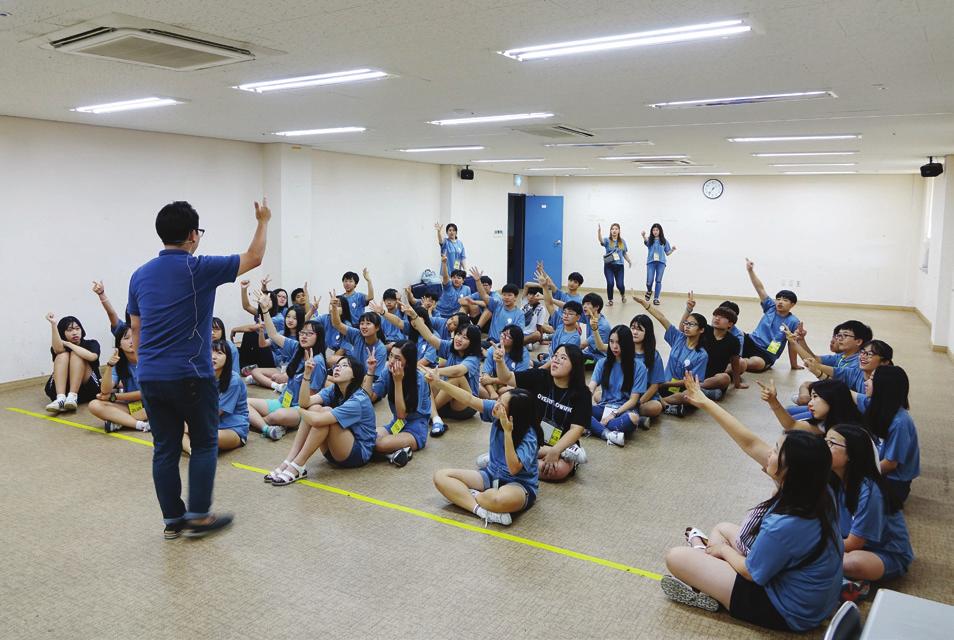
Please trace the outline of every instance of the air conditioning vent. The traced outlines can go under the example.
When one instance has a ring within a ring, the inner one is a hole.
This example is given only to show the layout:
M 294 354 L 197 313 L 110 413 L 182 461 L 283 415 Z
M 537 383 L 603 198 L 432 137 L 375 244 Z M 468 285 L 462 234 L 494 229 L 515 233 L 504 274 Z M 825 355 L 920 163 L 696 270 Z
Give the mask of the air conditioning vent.
M 59 52 L 177 71 L 191 71 L 256 59 L 259 48 L 254 49 L 244 43 L 231 41 L 157 22 L 143 20 L 120 14 L 111 14 L 35 39 L 42 46 Z
M 517 127 L 512 130 L 532 135 L 550 138 L 587 138 L 594 137 L 595 134 L 582 128 L 563 124 L 556 124 L 552 125 L 534 125 L 523 127 Z

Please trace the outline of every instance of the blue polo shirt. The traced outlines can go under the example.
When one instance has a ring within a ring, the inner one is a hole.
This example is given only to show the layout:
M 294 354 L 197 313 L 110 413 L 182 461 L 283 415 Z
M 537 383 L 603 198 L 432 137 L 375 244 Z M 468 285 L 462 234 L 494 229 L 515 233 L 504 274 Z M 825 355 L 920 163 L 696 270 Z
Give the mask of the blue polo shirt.
M 671 347 L 669 359 L 666 369 L 666 378 L 670 381 L 683 379 L 687 370 L 691 372 L 700 381 L 705 379 L 705 374 L 708 362 L 708 354 L 701 347 L 695 350 L 689 348 L 684 334 L 671 324 L 664 334 L 665 340 Z
M 240 259 L 239 255 L 194 257 L 185 251 L 163 249 L 159 255 L 136 270 L 129 281 L 128 308 L 130 315 L 142 318 L 138 353 L 138 377 L 140 381 L 167 381 L 194 378 L 213 379 L 214 375 L 211 359 L 211 322 L 215 298 L 215 290 L 219 285 L 234 281 L 237 276 Z
M 664 265 L 667 264 L 667 256 L 672 251 L 670 243 L 667 241 L 661 244 L 657 238 L 654 237 L 645 241 L 647 248 L 647 264 L 654 262 L 659 262 Z
M 791 332 L 796 331 L 799 321 L 793 313 L 783 317 L 776 312 L 774 299 L 767 297 L 761 302 L 763 314 L 755 330 L 749 335 L 757 345 L 777 358 L 784 350 L 787 344 L 787 338 L 780 328 L 785 324 Z

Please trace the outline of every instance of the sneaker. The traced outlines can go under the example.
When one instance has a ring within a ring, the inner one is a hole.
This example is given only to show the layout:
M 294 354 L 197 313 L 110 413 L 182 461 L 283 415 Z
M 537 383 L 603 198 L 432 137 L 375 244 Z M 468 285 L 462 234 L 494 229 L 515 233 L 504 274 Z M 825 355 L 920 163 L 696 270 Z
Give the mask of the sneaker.
M 842 587 L 840 595 L 840 601 L 843 602 L 849 601 L 854 602 L 860 602 L 866 599 L 870 592 L 870 582 L 866 580 L 851 580 L 843 577 L 842 583 Z
M 576 465 L 581 465 L 587 463 L 587 456 L 585 450 L 579 444 L 572 444 L 563 451 L 561 455 L 561 458 Z
M 121 425 L 108 421 L 104 421 L 104 429 L 105 433 L 113 433 L 118 431 L 121 429 Z
M 484 469 L 488 467 L 490 458 L 489 453 L 481 453 L 476 459 L 475 464 L 478 469 Z
M 165 540 L 173 540 L 179 538 L 184 526 L 184 520 L 179 520 L 173 523 L 166 524 L 164 530 L 164 536 Z
M 641 430 L 649 430 L 651 425 L 651 421 L 650 417 L 646 416 L 640 416 L 637 421 L 637 428 Z
M 77 402 L 77 398 L 73 396 L 68 396 L 63 403 L 63 411 L 73 411 L 77 410 L 78 406 Z
M 250 385 L 254 384 L 254 379 L 251 375 L 247 375 L 244 379 L 245 384 Z
M 400 468 L 405 466 L 412 457 L 413 453 L 412 449 L 410 447 L 406 447 L 394 452 L 388 456 L 389 462 Z
M 710 399 L 714 401 L 719 401 L 723 397 L 724 393 L 721 389 L 703 389 L 702 391 L 703 395 Z
M 65 410 L 64 405 L 66 400 L 54 400 L 47 405 L 46 404 L 45 410 L 50 413 L 56 414 L 61 412 Z
M 664 414 L 680 417 L 684 417 L 684 409 L 683 405 L 666 405 L 664 409 Z
M 280 395 L 283 394 L 287 387 L 287 383 L 281 383 L 280 385 L 279 383 L 275 389 L 275 392 Z
M 509 526 L 512 522 L 512 516 L 508 513 L 501 513 L 489 511 L 478 505 L 476 512 L 477 517 L 483 519 L 485 523 L 485 526 L 490 523 L 499 524 L 505 526 Z
M 137 421 L 136 430 L 144 432 L 151 432 L 151 427 L 148 421 Z
M 233 515 L 229 513 L 212 514 L 212 522 L 205 524 L 190 524 L 187 522 L 182 523 L 182 531 L 185 536 L 189 538 L 200 538 L 223 530 L 231 525 L 234 519 Z
M 620 431 L 606 431 L 604 434 L 606 440 L 608 444 L 611 444 L 619 447 L 623 447 L 625 443 L 625 434 Z
M 439 437 L 443 435 L 447 430 L 447 425 L 443 422 L 439 420 L 433 420 L 431 429 L 430 434 L 435 437 Z
M 720 606 L 719 602 L 710 596 L 706 594 L 696 590 L 687 584 L 670 575 L 665 575 L 661 581 L 661 587 L 666 596 L 677 602 L 700 608 L 712 612 L 717 612 Z
M 268 438 L 273 441 L 277 441 L 282 439 L 286 433 L 286 429 L 281 426 L 266 425 L 262 429 L 262 436 Z
M 248 365 L 240 369 L 240 375 L 245 378 L 247 378 L 251 375 L 251 371 L 257 368 L 257 365 Z

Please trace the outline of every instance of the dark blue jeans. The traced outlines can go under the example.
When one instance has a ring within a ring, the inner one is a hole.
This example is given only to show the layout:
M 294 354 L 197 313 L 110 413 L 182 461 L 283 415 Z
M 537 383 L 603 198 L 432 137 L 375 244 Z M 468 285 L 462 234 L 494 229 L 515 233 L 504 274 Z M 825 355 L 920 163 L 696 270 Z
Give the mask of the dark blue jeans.
M 211 501 L 218 454 L 218 394 L 214 379 L 187 378 L 173 381 L 141 381 L 140 386 L 144 407 L 148 415 L 154 442 L 153 469 L 153 480 L 165 523 L 170 524 L 182 519 L 199 519 L 211 514 Z M 192 452 L 189 462 L 189 499 L 188 512 L 181 497 L 182 489 L 179 467 L 182 450 L 181 445 L 186 422 L 188 425 Z
M 606 280 L 607 292 L 608 301 L 613 301 L 614 289 L 614 281 L 621 295 L 625 295 L 624 272 L 624 264 L 604 263 L 604 275 Z
M 662 280 L 666 265 L 660 261 L 655 261 L 647 263 L 647 283 L 646 287 L 647 291 L 653 291 L 653 283 L 655 280 L 655 293 L 654 298 L 659 299 L 662 288 Z

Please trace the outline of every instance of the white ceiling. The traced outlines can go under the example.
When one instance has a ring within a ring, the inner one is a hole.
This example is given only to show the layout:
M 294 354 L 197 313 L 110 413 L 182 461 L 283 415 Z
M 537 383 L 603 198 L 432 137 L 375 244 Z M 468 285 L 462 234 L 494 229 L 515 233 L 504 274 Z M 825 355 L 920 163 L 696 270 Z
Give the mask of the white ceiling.
M 37 0 L 0 3 L 0 47 L 0 114 L 256 142 L 284 141 L 265 132 L 357 125 L 369 127 L 365 133 L 303 138 L 295 142 L 333 151 L 446 164 L 463 164 L 479 158 L 546 157 L 545 163 L 480 166 L 520 174 L 529 166 L 588 167 L 584 173 L 662 174 L 624 162 L 597 160 L 599 155 L 688 154 L 700 171 L 771 174 L 784 170 L 767 166 L 776 162 L 857 162 L 859 173 L 915 172 L 928 155 L 954 154 L 954 2 L 947 0 L 471 0 L 460 2 L 428 0 L 235 0 L 213 3 L 178 0 L 149 1 Z M 39 47 L 36 38 L 116 11 L 285 53 L 209 70 L 182 73 L 63 54 Z M 697 23 L 743 16 L 756 27 L 753 33 L 721 40 L 658 46 L 520 63 L 494 53 L 507 48 Z M 541 144 L 554 141 L 513 131 L 514 123 L 441 128 L 425 122 L 441 118 L 550 110 L 558 115 L 548 122 L 570 124 L 596 132 L 598 140 L 651 140 L 653 145 L 611 149 L 548 149 Z M 232 89 L 235 84 L 362 67 L 381 69 L 398 76 L 385 80 L 257 95 Z M 656 110 L 644 105 L 660 101 L 806 90 L 831 89 L 838 99 L 696 109 Z M 77 114 L 69 108 L 154 95 L 188 99 L 179 106 L 105 115 Z M 846 141 L 732 144 L 725 137 L 859 132 L 863 139 Z M 785 159 L 752 158 L 754 151 L 858 150 L 857 157 Z M 482 143 L 485 151 L 404 154 L 398 148 Z

